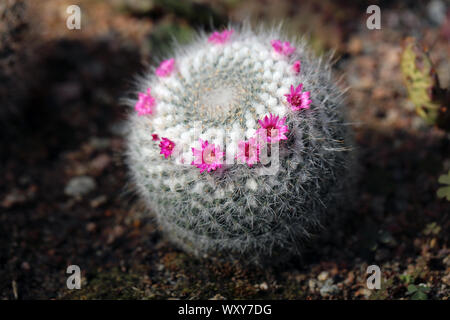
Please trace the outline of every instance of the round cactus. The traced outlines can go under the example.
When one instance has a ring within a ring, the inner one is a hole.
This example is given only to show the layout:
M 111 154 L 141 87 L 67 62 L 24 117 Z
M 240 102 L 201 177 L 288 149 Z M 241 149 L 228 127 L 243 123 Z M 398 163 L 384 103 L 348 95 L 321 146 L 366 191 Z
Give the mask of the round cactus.
M 128 164 L 139 193 L 156 215 L 158 222 L 171 240 L 189 252 L 199 255 L 219 253 L 223 256 L 244 256 L 247 261 L 260 261 L 264 258 L 287 256 L 297 252 L 306 239 L 321 225 L 323 217 L 334 213 L 348 185 L 351 161 L 351 141 L 342 102 L 342 94 L 333 81 L 328 63 L 309 54 L 304 41 L 286 41 L 279 29 L 253 31 L 248 26 L 237 30 L 229 29 L 207 35 L 201 33 L 191 45 L 178 48 L 172 57 L 164 61 L 139 80 L 138 98 L 129 102 L 135 108 L 129 117 Z

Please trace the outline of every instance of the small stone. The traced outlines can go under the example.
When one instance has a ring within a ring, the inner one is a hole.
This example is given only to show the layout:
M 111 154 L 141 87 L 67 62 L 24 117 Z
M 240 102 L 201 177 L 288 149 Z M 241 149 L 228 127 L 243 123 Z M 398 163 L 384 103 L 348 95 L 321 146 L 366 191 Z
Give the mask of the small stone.
M 26 201 L 26 197 L 25 194 L 18 190 L 13 190 L 13 191 L 6 195 L 6 196 L 1 203 L 1 206 L 4 208 L 9 208 L 16 204 L 18 204 L 22 203 Z
M 95 198 L 90 201 L 90 205 L 92 208 L 96 208 L 102 205 L 107 202 L 107 197 L 104 195 L 102 195 Z
M 320 289 L 320 293 L 322 297 L 324 297 L 332 295 L 337 293 L 338 291 L 339 293 L 339 288 L 334 284 L 332 279 L 327 279 L 329 280 L 326 280 L 322 287 Z
M 105 154 L 102 154 L 98 156 L 91 161 L 90 166 L 93 171 L 97 173 L 101 173 L 110 163 L 111 162 L 111 158 L 109 155 Z
M 348 50 L 350 54 L 355 55 L 359 54 L 362 50 L 363 47 L 361 39 L 358 37 L 352 37 L 349 42 L 348 46 Z
M 347 275 L 347 277 L 344 282 L 346 285 L 350 285 L 354 282 L 355 278 L 355 276 L 353 272 L 354 271 L 350 271 Z
M 444 1 L 440 0 L 434 0 L 429 2 L 427 6 L 427 10 L 428 18 L 436 25 L 441 25 L 444 21 L 446 17 L 446 15 L 447 9 Z
M 260 284 L 259 287 L 260 289 L 265 291 L 268 290 L 268 284 L 265 282 L 264 282 Z
M 430 248 L 432 248 L 436 247 L 437 241 L 436 237 L 435 239 L 434 237 L 430 242 Z
M 113 243 L 116 239 L 120 237 L 124 234 L 125 230 L 122 226 L 118 225 L 111 230 L 111 231 L 108 236 L 107 243 L 109 244 Z
M 321 272 L 318 276 L 318 280 L 320 281 L 324 281 L 327 280 L 327 279 L 329 275 L 330 274 L 326 271 Z
M 30 270 L 30 266 L 28 262 L 24 261 L 23 263 L 22 261 L 21 268 L 26 271 Z
M 129 128 L 121 122 L 117 123 L 113 123 L 110 127 L 110 130 L 112 134 L 119 136 L 124 136 L 128 134 L 129 132 Z
M 372 291 L 366 288 L 362 288 L 358 290 L 355 293 L 355 295 L 356 297 L 363 296 L 366 298 L 369 298 L 372 293 Z
M 113 228 L 113 229 L 115 237 L 119 237 L 123 235 L 125 231 L 125 230 L 122 226 L 118 225 Z
M 96 184 L 95 180 L 91 177 L 87 176 L 80 176 L 72 178 L 66 186 L 64 191 L 66 195 L 74 197 L 79 197 L 89 193 L 90 192 L 96 189 Z
M 86 225 L 86 229 L 88 232 L 92 232 L 95 231 L 96 227 L 96 224 L 92 222 L 91 222 Z
M 308 284 L 309 289 L 312 291 L 314 291 L 316 289 L 317 285 L 317 281 L 314 279 L 309 279 Z
M 15 300 L 18 300 L 19 296 L 18 295 L 18 290 L 17 283 L 14 279 L 12 282 L 12 286 L 13 294 Z
M 94 149 L 98 150 L 102 150 L 107 149 L 110 147 L 111 143 L 110 139 L 106 138 L 93 137 L 89 142 L 89 143 Z
M 211 298 L 208 300 L 226 300 L 225 297 L 221 296 L 223 295 L 217 294 L 215 295 Z

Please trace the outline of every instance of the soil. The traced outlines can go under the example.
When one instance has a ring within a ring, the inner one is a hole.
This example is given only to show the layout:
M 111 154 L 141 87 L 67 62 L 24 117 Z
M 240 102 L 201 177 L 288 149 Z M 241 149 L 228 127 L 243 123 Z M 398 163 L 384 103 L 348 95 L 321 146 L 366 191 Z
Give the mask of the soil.
M 13 101 L 14 110 L 3 115 L 0 175 L 0 299 L 410 299 L 415 298 L 448 299 L 450 295 L 450 202 L 437 198 L 438 177 L 450 169 L 450 144 L 447 134 L 425 124 L 416 114 L 403 86 L 399 65 L 401 42 L 407 36 L 419 36 L 428 45 L 443 87 L 449 86 L 450 14 L 442 21 L 434 21 L 427 3 L 379 1 L 382 17 L 382 30 L 368 30 L 365 24 L 367 3 L 343 1 L 304 2 L 300 9 L 294 1 L 218 1 L 176 2 L 110 1 L 78 1 L 83 13 L 82 30 L 67 30 L 65 8 L 75 2 L 50 0 L 37 5 L 32 0 L 28 9 L 32 14 L 23 18 L 26 28 L 14 31 L 27 36 L 15 37 L 12 55 L 21 57 L 8 77 L 9 83 L 21 83 L 20 99 Z M 335 51 L 335 72 L 343 88 L 348 88 L 347 97 L 361 171 L 354 208 L 344 214 L 346 218 L 309 244 L 302 256 L 280 266 L 248 267 L 237 261 L 224 263 L 210 257 L 199 259 L 187 255 L 168 242 L 148 211 L 134 194 L 124 159 L 123 123 L 128 113 L 120 100 L 132 90 L 133 78 L 165 52 L 167 41 L 173 35 L 182 42 L 190 38 L 197 27 L 219 27 L 228 19 L 240 21 L 250 14 L 257 21 L 284 21 L 289 32 L 306 34 L 317 54 Z M 66 285 L 68 265 L 79 265 L 83 276 L 80 290 L 69 290 Z M 378 265 L 382 273 L 381 290 L 369 290 L 366 285 L 368 265 Z

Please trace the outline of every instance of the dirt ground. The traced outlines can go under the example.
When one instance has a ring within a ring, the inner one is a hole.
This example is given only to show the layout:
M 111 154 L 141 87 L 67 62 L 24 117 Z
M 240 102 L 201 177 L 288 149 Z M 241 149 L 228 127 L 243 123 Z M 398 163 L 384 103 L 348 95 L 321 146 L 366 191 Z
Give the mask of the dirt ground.
M 154 1 L 121 0 L 107 1 L 48 0 L 44 2 L 28 1 L 28 8 L 16 16 L 10 11 L 7 20 L 0 21 L 0 72 L 5 100 L 1 102 L 0 189 L 0 299 L 378 299 L 448 299 L 450 295 L 449 202 L 436 196 L 439 175 L 450 170 L 450 142 L 445 133 L 427 125 L 416 115 L 402 82 L 399 66 L 400 42 L 407 36 L 420 37 L 428 45 L 443 87 L 450 85 L 450 7 L 442 20 L 437 19 L 431 3 L 411 1 L 374 1 L 381 7 L 382 30 L 368 30 L 365 23 L 367 3 L 363 1 L 305 1 L 300 5 L 293 1 Z M 183 42 L 191 37 L 195 29 L 219 27 L 229 20 L 240 22 L 250 16 L 253 22 L 284 21 L 289 32 L 306 35 L 318 54 L 335 51 L 335 72 L 343 88 L 348 88 L 347 99 L 356 138 L 356 147 L 361 170 L 354 209 L 346 213 L 343 221 L 308 245 L 303 255 L 283 265 L 263 268 L 246 266 L 236 262 L 222 263 L 213 258 L 196 259 L 180 251 L 166 240 L 148 211 L 133 194 L 124 160 L 123 122 L 126 112 L 120 100 L 132 88 L 133 78 L 167 50 L 166 43 L 173 36 Z M 68 30 L 65 25 L 67 5 L 80 4 L 83 16 L 82 30 Z M 382 287 L 379 291 L 366 289 L 367 266 L 377 264 L 382 272 Z M 80 266 L 83 276 L 81 290 L 68 290 L 66 268 L 73 264 Z

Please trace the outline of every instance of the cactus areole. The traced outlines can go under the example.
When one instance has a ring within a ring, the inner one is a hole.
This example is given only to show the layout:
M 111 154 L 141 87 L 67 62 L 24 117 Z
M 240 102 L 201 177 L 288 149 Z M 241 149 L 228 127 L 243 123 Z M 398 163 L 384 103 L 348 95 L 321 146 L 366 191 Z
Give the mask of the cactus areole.
M 248 262 L 296 254 L 306 240 L 329 215 L 334 214 L 350 181 L 351 141 L 341 93 L 333 80 L 328 62 L 313 56 L 302 41 L 287 39 L 278 29 L 253 31 L 249 26 L 199 35 L 192 44 L 179 48 L 139 80 L 135 99 L 130 99 L 129 131 L 127 160 L 134 184 L 170 240 L 189 252 L 197 255 L 214 254 L 225 257 L 243 256 Z

